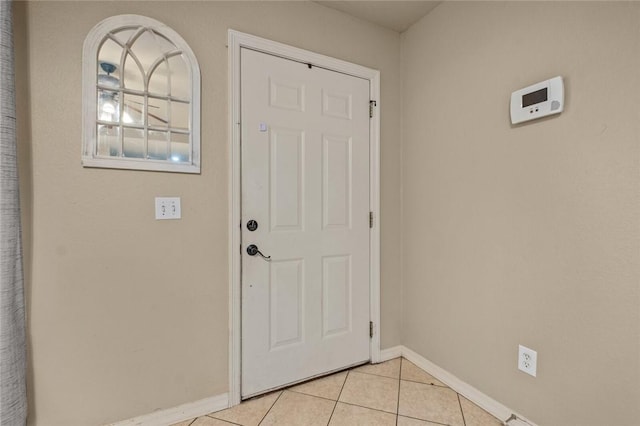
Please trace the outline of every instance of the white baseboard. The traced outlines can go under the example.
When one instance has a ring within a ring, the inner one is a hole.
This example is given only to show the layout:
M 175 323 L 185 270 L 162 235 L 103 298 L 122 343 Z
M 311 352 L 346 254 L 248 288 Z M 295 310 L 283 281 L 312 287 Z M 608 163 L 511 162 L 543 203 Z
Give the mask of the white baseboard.
M 405 346 L 401 345 L 381 350 L 380 355 L 381 362 L 383 362 L 402 356 L 433 376 L 469 400 L 504 422 L 514 414 L 512 410 L 440 367 Z M 113 423 L 107 426 L 168 426 L 172 424 L 224 409 L 229 408 L 229 395 L 225 393 L 217 396 L 163 410 L 158 411 L 131 419 Z M 511 426 L 519 425 L 536 426 L 533 422 L 516 413 L 517 419 L 508 423 Z
M 494 416 L 504 422 L 510 418 L 514 413 L 523 425 L 532 426 L 536 426 L 535 424 L 467 383 L 408 348 L 404 346 L 398 346 L 388 350 L 390 354 L 396 354 L 399 348 L 402 356 L 433 376 L 448 386 L 452 389 Z M 517 423 L 510 423 L 508 425 L 516 425 Z
M 209 413 L 228 408 L 229 404 L 229 395 L 226 393 L 220 395 L 185 404 L 172 408 L 160 410 L 144 415 L 130 419 L 113 423 L 107 426 L 168 426 L 186 420 L 205 415 Z
M 402 356 L 402 352 L 403 346 L 399 345 L 390 348 L 384 349 L 380 351 L 380 362 L 382 362 L 390 360 Z
M 532 425 L 528 422 L 525 422 L 525 421 L 519 418 L 515 418 L 511 420 L 508 420 L 505 424 L 508 426 L 528 426 Z

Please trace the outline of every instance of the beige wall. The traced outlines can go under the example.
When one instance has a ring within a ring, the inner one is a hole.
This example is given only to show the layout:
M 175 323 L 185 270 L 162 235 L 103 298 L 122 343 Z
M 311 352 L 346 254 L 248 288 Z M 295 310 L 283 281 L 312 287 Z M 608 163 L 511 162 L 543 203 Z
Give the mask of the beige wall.
M 540 425 L 637 425 L 640 417 L 640 220 L 639 128 L 640 118 L 640 4 L 636 2 L 579 3 L 575 2 L 445 2 L 402 36 L 403 133 L 402 178 L 403 192 L 403 344 Z M 510 126 L 508 106 L 511 91 L 557 75 L 565 76 L 566 110 L 561 115 L 516 127 Z M 518 343 L 538 350 L 538 378 L 533 378 L 516 370 Z
M 401 37 L 395 34 L 309 2 L 281 3 L 16 2 L 15 10 L 19 133 L 19 148 L 29 317 L 31 425 L 87 425 L 119 420 L 227 392 L 227 92 L 226 29 L 232 28 L 382 70 L 382 348 L 402 343 L 541 425 L 632 425 L 640 415 L 640 226 L 639 131 L 640 7 L 637 3 L 595 3 L 449 2 L 441 5 Z M 81 168 L 81 45 L 87 33 L 101 18 L 124 13 L 144 14 L 172 26 L 192 45 L 202 69 L 203 168 L 200 176 Z M 557 74 L 566 76 L 567 102 L 563 115 L 516 127 L 509 126 L 508 101 L 511 91 Z M 169 223 L 153 221 L 153 197 L 160 195 L 182 196 L 183 220 Z M 538 377 L 534 379 L 515 370 L 518 343 L 539 351 Z
M 400 343 L 400 248 L 399 165 L 400 157 L 399 34 L 356 20 L 341 13 L 310 2 L 267 2 L 249 3 L 203 2 L 158 3 L 144 2 L 37 2 L 16 5 L 19 87 L 24 98 L 19 105 L 21 113 L 20 158 L 27 244 L 27 277 L 30 353 L 30 425 L 95 425 L 128 418 L 226 392 L 228 374 L 227 187 L 227 28 L 232 28 L 381 70 L 383 119 L 382 124 L 382 334 L 383 348 Z M 200 63 L 202 75 L 202 175 L 193 175 L 81 168 L 80 163 L 81 141 L 81 55 L 83 39 L 92 27 L 105 17 L 127 13 L 147 15 L 171 26 L 190 44 Z M 182 221 L 154 221 L 153 210 L 154 196 L 182 196 Z

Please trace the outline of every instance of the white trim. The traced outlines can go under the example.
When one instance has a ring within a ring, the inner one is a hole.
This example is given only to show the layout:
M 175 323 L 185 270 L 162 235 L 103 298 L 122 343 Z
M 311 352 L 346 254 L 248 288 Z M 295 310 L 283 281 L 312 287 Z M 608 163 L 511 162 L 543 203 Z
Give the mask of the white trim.
M 241 175 L 239 165 L 241 161 L 240 150 L 240 46 L 235 33 L 229 31 L 228 38 L 228 97 L 231 104 L 229 110 L 229 126 L 228 130 L 229 140 L 229 196 L 229 251 L 230 255 L 229 290 L 229 405 L 234 406 L 241 402 L 241 292 L 241 199 L 239 195 L 241 186 Z
M 198 61 L 189 45 L 176 31 L 159 21 L 145 16 L 129 14 L 114 16 L 105 19 L 92 28 L 86 37 L 83 46 L 82 91 L 83 112 L 82 151 L 82 167 L 94 167 L 124 169 L 190 173 L 200 173 L 200 143 L 201 76 Z M 191 73 L 190 130 L 190 162 L 176 163 L 169 160 L 165 161 L 138 159 L 125 159 L 113 157 L 101 157 L 96 155 L 97 135 L 96 130 L 97 104 L 96 77 L 98 73 L 98 66 L 97 55 L 102 43 L 109 32 L 132 25 L 152 28 L 170 39 L 182 52 Z
M 179 422 L 201 416 L 228 408 L 228 394 L 225 393 L 220 395 L 185 404 L 175 407 L 158 411 L 126 420 L 115 422 L 107 426 L 167 426 Z
M 400 345 L 389 348 L 380 351 L 380 362 L 383 362 L 400 357 L 402 354 L 403 346 Z
M 514 411 L 467 383 L 415 352 L 404 346 L 400 346 L 401 350 L 402 356 L 413 363 L 417 366 L 448 386 L 452 389 L 491 414 L 504 422 L 513 414 L 517 416 L 518 420 L 522 421 L 531 426 L 537 426 L 533 422 L 514 412 Z M 398 347 L 392 349 L 397 350 Z
M 370 342 L 370 354 L 372 363 L 380 363 L 380 325 L 381 321 L 380 310 L 380 225 L 381 221 L 380 196 L 380 119 L 381 115 L 380 86 L 380 71 L 368 70 L 368 72 L 374 71 L 370 78 L 370 100 L 374 100 L 376 106 L 373 110 L 373 116 L 370 121 L 370 210 L 373 214 L 373 225 L 370 229 L 370 321 L 373 321 L 373 335 Z
M 370 80 L 370 99 L 375 100 L 377 105 L 374 115 L 370 122 L 370 209 L 374 214 L 374 225 L 370 232 L 370 320 L 374 322 L 374 332 L 370 342 L 370 360 L 375 363 L 380 361 L 380 184 L 380 75 L 379 71 L 308 51 L 229 29 L 228 36 L 228 74 L 230 110 L 229 119 L 229 195 L 229 252 L 231 257 L 229 275 L 229 401 L 230 407 L 241 402 L 241 338 L 240 334 L 241 318 L 240 284 L 241 280 L 241 259 L 240 249 L 241 239 L 240 168 L 240 134 L 239 129 L 240 107 L 240 48 L 244 47 L 297 61 L 308 63 L 331 70 Z
M 191 164 L 179 163 L 170 163 L 159 160 L 154 160 L 107 158 L 96 158 L 84 157 L 82 160 L 83 167 L 106 168 L 153 171 L 157 171 L 183 173 L 192 173 L 196 174 L 200 173 L 200 169 Z
M 514 418 L 505 422 L 505 425 L 510 426 L 533 426 L 532 424 L 519 418 Z

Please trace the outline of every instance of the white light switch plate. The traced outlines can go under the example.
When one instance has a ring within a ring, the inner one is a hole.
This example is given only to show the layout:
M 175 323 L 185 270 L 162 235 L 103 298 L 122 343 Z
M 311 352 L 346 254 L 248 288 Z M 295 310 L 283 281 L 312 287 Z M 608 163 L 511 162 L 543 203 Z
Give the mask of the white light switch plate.
M 155 217 L 157 220 L 170 219 L 181 219 L 181 201 L 180 197 L 155 197 Z

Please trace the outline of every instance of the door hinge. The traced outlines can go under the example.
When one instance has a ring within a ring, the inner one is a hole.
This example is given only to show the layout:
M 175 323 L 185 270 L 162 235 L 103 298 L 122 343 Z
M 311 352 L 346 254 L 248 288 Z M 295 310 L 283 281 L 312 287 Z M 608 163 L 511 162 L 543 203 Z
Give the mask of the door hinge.
M 374 212 L 370 211 L 369 216 L 369 222 L 370 228 L 373 228 L 373 221 L 374 223 L 373 213 Z
M 370 321 L 369 326 L 369 333 L 371 339 L 373 336 L 373 330 L 374 326 L 372 321 Z
M 373 116 L 374 107 L 378 106 L 377 105 L 377 102 L 374 100 L 370 100 L 369 103 L 369 117 L 372 118 Z

